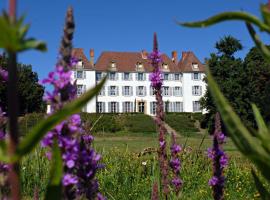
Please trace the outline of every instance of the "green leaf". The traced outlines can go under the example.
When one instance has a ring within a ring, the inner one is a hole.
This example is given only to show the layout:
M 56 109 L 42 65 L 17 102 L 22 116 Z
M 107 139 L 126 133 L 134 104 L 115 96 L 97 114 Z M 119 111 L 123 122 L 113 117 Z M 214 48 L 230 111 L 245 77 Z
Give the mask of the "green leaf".
M 15 52 L 24 51 L 30 49 L 36 49 L 42 51 L 46 51 L 46 44 L 42 42 L 34 40 L 33 38 L 25 38 L 29 29 L 29 24 L 24 25 L 23 22 L 25 17 L 23 16 L 18 19 L 14 22 L 12 21 L 8 15 L 4 12 L 0 18 L 0 28 L 1 32 L 0 37 L 0 48 L 4 49 L 8 52 Z
M 259 110 L 255 104 L 252 104 L 252 107 L 253 111 L 258 127 L 258 136 L 261 140 L 263 146 L 268 152 L 270 155 L 270 133 L 263 119 L 263 118 L 260 113 Z
M 260 194 L 261 199 L 264 200 L 269 200 L 270 198 L 270 194 L 268 190 L 264 187 L 259 178 L 256 174 L 253 168 L 252 171 L 252 175 L 257 189 Z
M 29 49 L 35 49 L 41 51 L 47 51 L 47 48 L 45 43 L 41 41 L 38 41 L 32 38 L 30 39 L 29 39 L 25 41 L 24 42 L 21 47 L 21 50 L 19 51 L 23 51 Z
M 106 80 L 106 76 L 97 86 L 91 89 L 82 95 L 78 98 L 71 102 L 66 104 L 63 108 L 52 115 L 48 116 L 49 117 L 43 120 L 31 129 L 29 133 L 23 138 L 18 147 L 16 153 L 18 159 L 30 152 L 31 152 L 44 136 L 47 132 L 51 130 L 58 124 L 69 117 L 71 115 L 80 112 L 83 106 L 97 94 L 100 90 L 104 84 Z
M 251 24 L 250 23 L 246 23 L 247 28 L 251 37 L 258 48 L 267 60 L 270 61 L 270 52 L 268 48 L 262 43 L 259 37 L 256 33 Z
M 0 161 L 3 162 L 8 163 L 12 160 L 11 159 L 8 155 L 7 150 L 7 144 L 5 140 L 1 140 L 0 143 Z
M 261 10 L 262 16 L 265 24 L 270 25 L 270 12 L 268 4 L 262 4 L 260 8 Z
M 188 27 L 205 27 L 209 26 L 225 21 L 234 20 L 238 20 L 247 22 L 253 24 L 257 26 L 263 31 L 270 33 L 270 26 L 269 26 L 261 21 L 255 16 L 245 12 L 224 12 L 211 17 L 207 19 L 202 21 L 192 22 L 176 22 L 180 25 Z
M 47 187 L 45 196 L 45 200 L 61 199 L 62 193 L 62 186 L 61 182 L 63 174 L 63 169 L 61 153 L 60 149 L 56 140 L 54 142 L 53 149 L 53 153 L 52 162 L 51 166 L 49 183 Z
M 232 140 L 240 151 L 248 158 L 253 162 L 262 173 L 263 176 L 268 180 L 270 180 L 270 157 L 268 152 L 262 147 L 262 143 L 260 139 L 252 136 L 245 126 L 243 124 L 226 99 L 221 92 L 213 78 L 208 68 L 207 71 L 207 78 L 209 87 L 216 104 L 228 131 Z

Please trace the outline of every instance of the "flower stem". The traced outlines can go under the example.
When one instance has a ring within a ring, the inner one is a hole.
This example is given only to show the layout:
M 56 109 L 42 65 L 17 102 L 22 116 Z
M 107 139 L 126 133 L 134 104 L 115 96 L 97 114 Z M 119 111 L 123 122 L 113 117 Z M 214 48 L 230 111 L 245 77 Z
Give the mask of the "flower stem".
M 10 135 L 9 152 L 10 156 L 12 156 L 15 152 L 19 141 L 18 138 L 18 106 L 17 85 L 18 79 L 17 74 L 17 70 L 16 63 L 17 57 L 16 53 L 10 52 L 8 54 L 9 58 L 8 59 L 8 75 L 9 73 L 8 80 L 8 106 L 9 128 L 9 137 Z M 20 198 L 20 191 L 19 170 L 19 162 L 18 162 L 11 164 L 11 169 L 9 173 L 9 182 L 11 186 L 11 199 L 15 200 L 19 200 Z

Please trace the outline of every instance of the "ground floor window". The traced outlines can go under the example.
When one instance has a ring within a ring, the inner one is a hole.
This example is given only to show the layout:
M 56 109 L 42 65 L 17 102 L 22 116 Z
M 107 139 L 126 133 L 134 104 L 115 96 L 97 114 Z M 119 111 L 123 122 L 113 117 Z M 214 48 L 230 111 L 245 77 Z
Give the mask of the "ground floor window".
M 173 112 L 183 112 L 183 102 L 173 102 Z
M 126 101 L 128 102 L 123 102 L 123 107 L 122 105 L 123 109 L 122 107 L 124 113 L 129 112 L 133 112 L 133 102 Z
M 198 101 L 193 101 L 193 112 L 200 112 L 201 111 L 200 102 Z
M 97 113 L 104 113 L 105 111 L 105 102 L 97 102 Z
M 108 112 L 111 113 L 118 113 L 119 111 L 119 102 L 108 102 Z
M 157 104 L 156 102 L 150 102 L 150 114 L 155 115 L 156 114 L 156 110 Z

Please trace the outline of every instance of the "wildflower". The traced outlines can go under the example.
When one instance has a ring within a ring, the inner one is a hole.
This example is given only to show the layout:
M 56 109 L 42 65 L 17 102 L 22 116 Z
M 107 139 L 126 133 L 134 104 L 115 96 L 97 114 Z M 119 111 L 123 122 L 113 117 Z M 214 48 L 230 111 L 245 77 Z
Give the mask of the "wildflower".
M 98 182 L 95 176 L 96 172 L 104 166 L 98 163 L 102 157 L 95 152 L 91 145 L 94 138 L 84 131 L 80 115 L 74 114 L 66 120 L 57 125 L 54 129 L 48 132 L 41 143 L 42 147 L 52 147 L 54 138 L 56 138 L 62 154 L 64 173 L 62 180 L 64 188 L 63 194 L 66 199 L 76 199 L 84 197 L 87 199 L 104 199 L 101 194 L 98 193 Z M 48 77 L 41 82 L 44 84 L 51 84 L 54 89 L 52 92 L 47 92 L 45 99 L 49 102 L 52 107 L 52 113 L 60 109 L 68 102 L 76 98 L 76 83 L 72 82 L 71 71 L 72 66 L 76 64 L 76 59 L 71 57 L 72 46 L 71 41 L 73 34 L 74 26 L 72 9 L 69 9 L 67 13 L 65 29 L 64 30 L 64 36 L 61 43 L 59 60 L 55 68 L 55 71 L 49 73 Z M 50 159 L 51 157 L 51 152 L 47 152 L 46 156 Z
M 168 176 L 168 163 L 166 149 L 166 144 L 165 137 L 166 129 L 164 125 L 164 117 L 163 104 L 161 92 L 162 82 L 162 73 L 160 70 L 160 66 L 159 66 L 162 61 L 161 54 L 158 50 L 158 46 L 156 32 L 154 35 L 153 52 L 147 57 L 150 61 L 153 68 L 153 70 L 151 74 L 150 75 L 151 85 L 154 89 L 157 103 L 157 109 L 155 123 L 157 124 L 159 133 L 159 145 L 160 143 L 158 158 L 159 156 L 159 160 L 161 172 L 161 181 L 163 192 L 166 199 L 169 192 L 169 190 L 168 183 L 169 185 Z
M 141 163 L 143 164 L 141 165 L 146 166 L 147 165 L 147 161 L 145 161 Z
M 181 146 L 177 144 L 176 143 L 176 138 L 175 133 L 172 133 L 172 138 L 171 151 L 171 155 L 170 166 L 172 170 L 173 174 L 173 178 L 171 182 L 174 187 L 176 195 L 178 195 L 180 190 L 183 183 L 181 179 L 180 178 L 180 174 L 181 164 L 180 160 L 177 155 L 181 150 Z
M 208 149 L 208 156 L 213 162 L 213 177 L 209 180 L 208 185 L 212 186 L 213 192 L 213 196 L 215 200 L 219 200 L 224 199 L 224 188 L 225 178 L 223 174 L 224 167 L 225 168 L 228 164 L 228 158 L 226 154 L 224 152 L 222 148 L 222 145 L 225 141 L 225 137 L 223 133 L 221 131 L 221 125 L 219 113 L 217 113 L 215 117 L 215 130 L 213 138 L 213 147 Z

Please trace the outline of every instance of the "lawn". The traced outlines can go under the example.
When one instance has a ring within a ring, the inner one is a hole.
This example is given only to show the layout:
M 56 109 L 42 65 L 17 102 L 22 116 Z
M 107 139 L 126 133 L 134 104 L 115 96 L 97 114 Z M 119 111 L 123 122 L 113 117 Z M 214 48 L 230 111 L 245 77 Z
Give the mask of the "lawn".
M 156 148 L 157 146 L 157 134 L 151 127 L 150 131 L 143 132 L 144 126 L 133 129 L 137 131 L 127 131 L 127 128 L 121 127 L 120 131 L 111 132 L 99 131 L 94 132 L 95 139 L 93 145 L 96 150 L 103 156 L 102 161 L 105 165 L 105 168 L 97 174 L 99 180 L 101 191 L 107 198 L 112 200 L 141 199 L 150 199 L 151 189 L 153 182 L 159 180 L 159 173 Z M 181 115 L 173 117 L 180 119 L 192 121 L 187 126 L 193 126 L 196 131 L 191 134 L 178 134 L 177 141 L 184 149 L 180 155 L 182 165 L 181 176 L 184 182 L 180 198 L 171 195 L 169 199 L 196 200 L 206 200 L 211 199 L 211 189 L 208 185 L 208 181 L 211 176 L 212 170 L 211 162 L 206 155 L 206 151 L 212 144 L 212 140 L 210 136 L 206 135 L 200 130 L 194 127 L 195 119 Z M 250 172 L 252 166 L 238 151 L 230 139 L 224 146 L 225 151 L 229 154 L 229 167 L 225 170 L 226 180 L 225 198 L 233 200 L 238 199 L 258 199 L 258 195 Z M 45 149 L 37 148 L 32 154 L 27 156 L 22 162 L 22 174 L 21 172 L 24 199 L 32 199 L 34 191 L 38 191 L 40 198 L 44 195 L 50 167 L 49 162 L 45 156 Z M 129 115 L 130 127 L 138 126 L 142 121 L 138 115 Z M 126 118 L 126 115 L 113 116 L 107 115 L 106 118 L 114 119 Z M 143 154 L 144 150 L 150 147 L 152 148 L 149 154 Z M 152 119 L 147 117 L 145 119 L 152 123 Z M 132 123 L 131 117 L 138 118 Z M 168 144 L 171 138 L 167 136 Z M 180 132 L 180 129 L 173 127 Z M 141 164 L 146 161 L 146 165 Z M 115 124 L 120 122 L 116 120 Z M 181 132 L 183 133 L 183 127 Z

